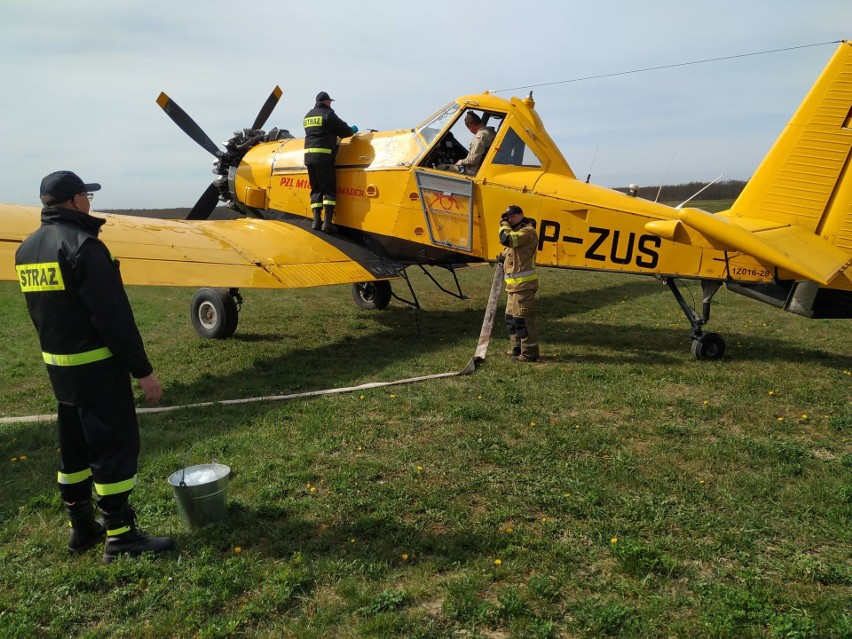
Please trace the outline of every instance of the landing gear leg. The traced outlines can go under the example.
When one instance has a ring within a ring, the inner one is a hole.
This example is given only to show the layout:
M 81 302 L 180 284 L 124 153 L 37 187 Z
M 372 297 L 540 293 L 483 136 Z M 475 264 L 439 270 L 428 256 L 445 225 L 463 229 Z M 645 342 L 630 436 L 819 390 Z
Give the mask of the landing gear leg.
M 692 353 L 696 360 L 716 360 L 721 358 L 725 351 L 725 342 L 721 335 L 712 332 L 704 333 L 702 327 L 709 322 L 711 302 L 712 298 L 721 286 L 722 281 L 710 280 L 701 280 L 702 294 L 702 314 L 699 316 L 694 309 L 687 304 L 674 279 L 670 278 L 663 278 L 663 282 L 668 286 L 689 321 L 691 325 Z

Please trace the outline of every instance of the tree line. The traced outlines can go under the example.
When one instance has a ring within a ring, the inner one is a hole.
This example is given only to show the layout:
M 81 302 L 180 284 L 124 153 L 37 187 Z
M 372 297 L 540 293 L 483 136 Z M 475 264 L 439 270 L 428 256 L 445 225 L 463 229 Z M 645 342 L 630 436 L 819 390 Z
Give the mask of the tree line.
M 659 185 L 638 187 L 637 197 L 645 199 L 667 203 L 680 203 L 690 198 L 707 185 L 702 182 L 689 182 L 680 184 L 659 186 Z M 739 180 L 726 180 L 714 183 L 701 192 L 693 201 L 714 200 L 732 200 L 737 198 L 747 183 L 747 181 Z M 615 190 L 626 193 L 630 192 L 630 187 L 620 187 Z

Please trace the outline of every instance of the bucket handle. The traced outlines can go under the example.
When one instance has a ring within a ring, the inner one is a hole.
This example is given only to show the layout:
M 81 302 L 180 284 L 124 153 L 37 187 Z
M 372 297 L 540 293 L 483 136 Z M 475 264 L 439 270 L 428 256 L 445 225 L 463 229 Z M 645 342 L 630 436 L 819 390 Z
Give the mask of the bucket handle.
M 179 487 L 186 487 L 187 485 L 185 481 L 186 462 L 182 470 L 181 480 L 179 483 Z M 188 461 L 189 456 L 193 449 L 202 442 L 195 442 L 187 451 L 185 455 L 185 461 Z M 211 458 L 213 464 L 218 464 L 218 459 L 214 454 Z

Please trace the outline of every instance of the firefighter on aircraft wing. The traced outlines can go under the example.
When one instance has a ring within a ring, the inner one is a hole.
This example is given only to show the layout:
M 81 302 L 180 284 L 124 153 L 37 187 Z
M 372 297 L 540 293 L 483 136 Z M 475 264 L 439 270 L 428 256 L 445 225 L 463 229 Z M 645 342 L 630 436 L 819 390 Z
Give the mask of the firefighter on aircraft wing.
M 358 132 L 358 126 L 350 126 L 339 117 L 331 107 L 332 99 L 327 92 L 321 90 L 316 97 L 315 107 L 304 116 L 305 142 L 305 162 L 311 187 L 310 197 L 313 220 L 312 229 L 333 233 L 337 230 L 332 223 L 336 201 L 336 158 L 338 147 L 337 139 L 349 137 Z M 325 213 L 324 223 L 320 218 L 324 207 Z

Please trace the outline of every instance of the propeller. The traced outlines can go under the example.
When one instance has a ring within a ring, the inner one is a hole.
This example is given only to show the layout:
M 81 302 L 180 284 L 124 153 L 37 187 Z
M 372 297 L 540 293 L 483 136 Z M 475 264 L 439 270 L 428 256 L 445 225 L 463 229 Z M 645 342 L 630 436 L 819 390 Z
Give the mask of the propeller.
M 188 220 L 199 220 L 209 218 L 219 201 L 220 190 L 217 181 L 213 181 L 207 188 L 195 204 L 186 218 Z
M 251 128 L 255 130 L 261 129 L 279 101 L 282 95 L 282 91 L 279 86 L 276 85 L 259 112 Z
M 216 158 L 213 171 L 218 176 L 207 188 L 192 208 L 186 219 L 191 220 L 199 220 L 208 219 L 220 200 L 226 201 L 232 199 L 232 195 L 227 189 L 227 179 L 230 168 L 238 166 L 246 152 L 256 144 L 267 140 L 268 135 L 260 128 L 264 125 L 282 96 L 282 90 L 276 86 L 259 111 L 251 128 L 236 132 L 224 145 L 225 151 L 220 149 L 191 117 L 165 93 L 161 92 L 156 101 L 170 119 L 185 133 L 200 146 Z M 275 130 L 275 136 L 280 134 Z
M 171 120 L 192 139 L 215 157 L 220 157 L 222 153 L 217 146 L 191 117 L 165 93 L 161 92 L 157 99 L 157 103 Z

